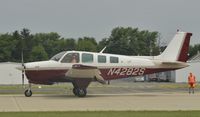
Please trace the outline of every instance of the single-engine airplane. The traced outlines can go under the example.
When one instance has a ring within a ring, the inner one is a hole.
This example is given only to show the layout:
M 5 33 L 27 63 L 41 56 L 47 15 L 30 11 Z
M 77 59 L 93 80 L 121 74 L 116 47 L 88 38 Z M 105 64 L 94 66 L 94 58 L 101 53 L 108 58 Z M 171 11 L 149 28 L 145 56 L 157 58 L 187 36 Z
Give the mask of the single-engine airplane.
M 87 93 L 87 87 L 92 81 L 96 81 L 103 84 L 108 80 L 111 80 L 136 76 L 140 76 L 153 73 L 166 71 L 179 69 L 189 66 L 186 62 L 188 59 L 188 53 L 190 38 L 192 35 L 192 33 L 184 32 L 177 32 L 163 53 L 157 56 L 129 56 L 113 54 L 103 53 L 104 49 L 99 53 L 80 51 L 67 51 L 61 52 L 57 54 L 47 61 L 43 61 L 26 63 L 24 64 L 22 61 L 22 66 L 19 68 L 22 72 L 22 82 L 24 79 L 25 74 L 29 82 L 29 86 L 27 90 L 23 93 L 28 97 L 32 96 L 31 84 L 40 84 L 51 85 L 58 82 L 69 82 L 73 84 L 73 92 L 75 96 L 81 97 L 85 97 Z

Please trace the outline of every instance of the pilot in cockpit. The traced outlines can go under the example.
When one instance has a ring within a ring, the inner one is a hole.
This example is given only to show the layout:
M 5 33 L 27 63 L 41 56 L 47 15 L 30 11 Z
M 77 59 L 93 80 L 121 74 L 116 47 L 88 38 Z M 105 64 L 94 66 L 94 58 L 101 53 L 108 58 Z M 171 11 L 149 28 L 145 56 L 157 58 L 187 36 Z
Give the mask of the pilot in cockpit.
M 77 58 L 76 54 L 73 54 L 72 56 L 71 63 L 77 63 L 78 61 L 77 62 Z

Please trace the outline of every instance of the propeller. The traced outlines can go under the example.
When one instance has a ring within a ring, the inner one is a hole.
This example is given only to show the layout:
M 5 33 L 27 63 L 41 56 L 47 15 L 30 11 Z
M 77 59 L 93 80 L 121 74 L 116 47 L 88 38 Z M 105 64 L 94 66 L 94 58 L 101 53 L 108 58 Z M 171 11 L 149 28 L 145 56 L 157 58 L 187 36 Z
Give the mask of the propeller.
M 25 68 L 23 56 L 23 52 L 22 50 L 21 57 L 22 69 L 22 87 L 25 88 L 24 82 L 25 74 Z

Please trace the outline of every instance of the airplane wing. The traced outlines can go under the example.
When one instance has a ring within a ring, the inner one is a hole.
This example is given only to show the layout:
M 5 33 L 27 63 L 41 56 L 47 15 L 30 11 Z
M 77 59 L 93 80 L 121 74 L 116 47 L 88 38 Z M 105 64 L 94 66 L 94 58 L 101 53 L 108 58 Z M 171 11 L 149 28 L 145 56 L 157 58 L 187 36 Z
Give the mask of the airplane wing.
M 100 75 L 101 73 L 97 67 L 84 65 L 80 64 L 75 64 L 71 67 L 73 68 L 69 70 L 66 74 L 67 77 L 74 78 L 84 78 L 82 79 L 86 78 L 90 78 L 96 80 L 100 83 L 104 84 L 106 83 L 102 76 Z

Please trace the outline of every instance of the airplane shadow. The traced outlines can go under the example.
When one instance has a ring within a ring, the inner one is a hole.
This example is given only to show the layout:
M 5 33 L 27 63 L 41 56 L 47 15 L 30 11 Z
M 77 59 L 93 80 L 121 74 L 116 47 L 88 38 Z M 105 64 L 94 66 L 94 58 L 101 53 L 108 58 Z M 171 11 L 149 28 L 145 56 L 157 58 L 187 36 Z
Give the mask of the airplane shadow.
M 85 97 L 78 97 L 73 95 L 61 94 L 48 94 L 46 95 L 40 95 L 42 96 L 38 95 L 34 95 L 34 96 L 47 98 L 54 99 L 83 99 L 94 98 L 109 97 L 107 98 L 114 97 L 125 97 L 123 96 L 128 97 L 151 97 L 160 96 L 156 94 L 89 94 Z

